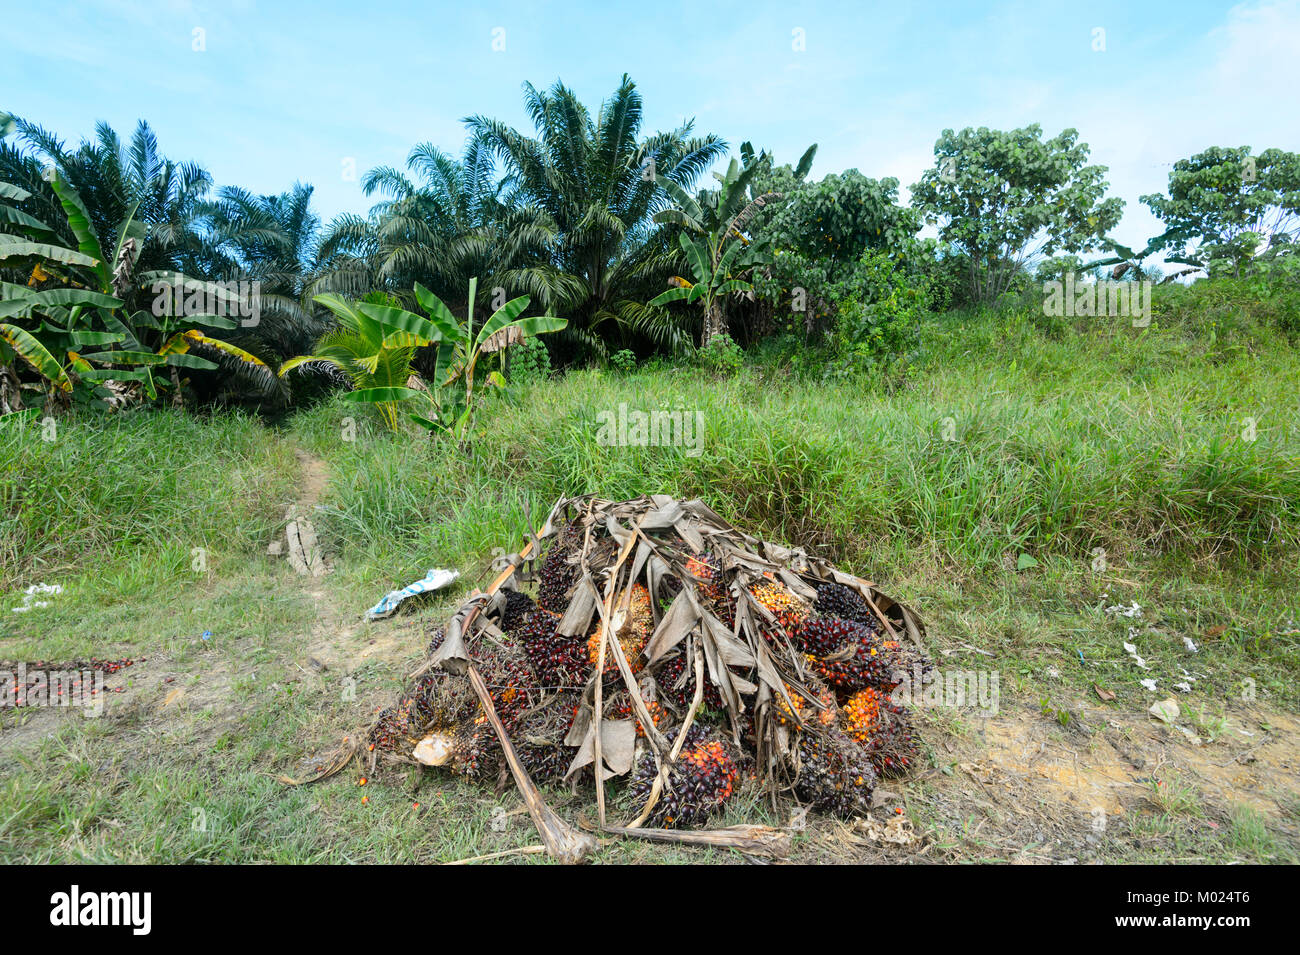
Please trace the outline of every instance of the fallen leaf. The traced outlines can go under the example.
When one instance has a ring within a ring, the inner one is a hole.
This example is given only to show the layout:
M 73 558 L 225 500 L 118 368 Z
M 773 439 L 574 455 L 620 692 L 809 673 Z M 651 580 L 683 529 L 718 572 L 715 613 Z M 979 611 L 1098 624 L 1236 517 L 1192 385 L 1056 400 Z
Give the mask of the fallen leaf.
M 178 701 L 184 694 L 184 689 L 178 687 L 171 690 L 162 702 L 161 707 L 164 708 Z
M 1111 690 L 1103 688 L 1096 684 L 1094 684 L 1094 690 L 1099 699 L 1103 701 L 1112 701 L 1116 698 L 1116 694 Z

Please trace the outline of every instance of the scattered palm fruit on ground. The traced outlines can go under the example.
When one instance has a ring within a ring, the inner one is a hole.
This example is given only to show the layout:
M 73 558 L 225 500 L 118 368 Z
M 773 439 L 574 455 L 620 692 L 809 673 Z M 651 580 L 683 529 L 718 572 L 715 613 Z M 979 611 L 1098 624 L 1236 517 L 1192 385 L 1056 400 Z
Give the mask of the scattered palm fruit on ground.
M 541 547 L 535 575 L 516 581 L 524 590 L 468 598 L 452 619 L 460 639 L 451 645 L 438 630 L 408 691 L 376 721 L 369 738 L 377 756 L 441 767 L 479 779 L 499 778 L 506 754 L 464 670 L 473 666 L 528 777 L 593 791 L 596 738 L 616 801 L 640 815 L 656 778 L 656 756 L 666 760 L 684 722 L 691 727 L 647 822 L 658 827 L 704 824 L 743 784 L 792 798 L 819 811 L 848 816 L 867 812 L 878 775 L 897 775 L 915 763 L 920 744 L 904 709 L 890 696 L 902 665 L 930 665 L 918 648 L 925 628 L 909 609 L 815 557 L 742 534 L 700 502 L 651 497 L 616 503 L 585 497 L 558 502 L 538 537 Z M 597 604 L 610 607 L 603 672 L 596 671 L 605 618 Z M 619 646 L 631 672 L 617 668 L 613 646 Z M 701 707 L 692 711 L 699 660 Z M 737 615 L 740 597 L 749 612 Z

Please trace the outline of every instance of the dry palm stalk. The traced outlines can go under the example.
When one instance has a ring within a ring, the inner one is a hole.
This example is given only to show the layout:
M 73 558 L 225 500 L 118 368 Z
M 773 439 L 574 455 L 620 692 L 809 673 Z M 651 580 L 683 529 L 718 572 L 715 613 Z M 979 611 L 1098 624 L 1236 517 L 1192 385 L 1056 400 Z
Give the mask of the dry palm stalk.
M 491 697 L 477 670 L 471 662 L 465 671 L 497 736 L 510 770 L 549 855 L 561 862 L 570 864 L 582 862 L 589 853 L 597 847 L 595 839 L 572 828 L 550 809 L 543 799 L 520 761 L 509 736 L 496 713 Z
M 791 835 L 787 830 L 758 825 L 741 825 L 730 827 L 706 830 L 687 830 L 652 828 L 612 827 L 602 827 L 600 831 L 608 834 L 654 842 L 737 849 L 746 853 L 781 858 L 788 856 L 791 844 Z

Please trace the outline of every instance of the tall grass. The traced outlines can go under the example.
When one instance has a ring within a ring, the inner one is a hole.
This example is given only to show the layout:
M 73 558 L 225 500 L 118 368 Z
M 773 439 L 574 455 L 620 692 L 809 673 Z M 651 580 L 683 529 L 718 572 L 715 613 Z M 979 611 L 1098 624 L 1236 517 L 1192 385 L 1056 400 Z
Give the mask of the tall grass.
M 796 378 L 777 365 L 752 366 L 735 379 L 719 380 L 685 369 L 625 375 L 585 370 L 535 386 L 521 403 L 489 406 L 471 458 L 414 436 L 389 439 L 364 422 L 356 441 L 343 441 L 342 422 L 356 407 L 329 403 L 298 416 L 295 426 L 335 467 L 333 531 L 347 544 L 412 571 L 432 561 L 457 562 L 520 538 L 526 503 L 535 521 L 560 494 L 594 493 L 618 499 L 651 492 L 700 497 L 754 533 L 812 546 L 846 563 L 927 557 L 977 572 L 1024 553 L 1085 558 L 1099 547 L 1114 555 L 1138 552 L 1246 566 L 1294 551 L 1300 543 L 1300 434 L 1296 429 L 1300 357 L 1279 332 L 1250 327 L 1228 342 L 1199 337 L 1182 321 L 1137 331 L 1122 320 L 1044 332 L 1029 311 L 934 317 L 924 329 L 929 365 L 901 388 L 881 380 L 823 384 Z M 631 410 L 698 410 L 704 424 L 702 454 L 692 457 L 684 447 L 606 447 L 598 443 L 599 415 L 625 403 Z
M 7 591 L 32 577 L 114 573 L 130 562 L 142 562 L 157 579 L 192 575 L 196 547 L 212 562 L 265 545 L 298 478 L 293 452 L 253 417 L 231 413 L 200 417 L 178 411 L 155 410 L 115 415 L 90 415 L 55 418 L 55 431 L 43 433 L 41 421 L 0 426 L 0 589 Z

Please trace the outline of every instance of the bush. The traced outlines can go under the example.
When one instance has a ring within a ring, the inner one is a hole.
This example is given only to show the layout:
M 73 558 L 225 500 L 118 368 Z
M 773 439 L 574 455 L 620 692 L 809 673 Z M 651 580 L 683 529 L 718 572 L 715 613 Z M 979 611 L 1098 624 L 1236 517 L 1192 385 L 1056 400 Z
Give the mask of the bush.
M 904 263 L 882 251 L 865 254 L 852 280 L 834 287 L 831 294 L 837 299 L 837 317 L 833 341 L 834 352 L 840 358 L 840 373 L 850 373 L 904 370 L 921 358 L 920 322 L 930 306 L 931 289 L 929 281 L 924 275 L 909 273 Z
M 741 348 L 725 333 L 713 337 L 706 346 L 697 351 L 696 358 L 699 365 L 706 370 L 716 374 L 728 377 L 734 376 L 743 366 L 744 354 Z
M 616 372 L 624 374 L 631 372 L 636 366 L 637 361 L 635 353 L 629 349 L 623 349 L 609 356 L 608 364 L 610 369 Z

